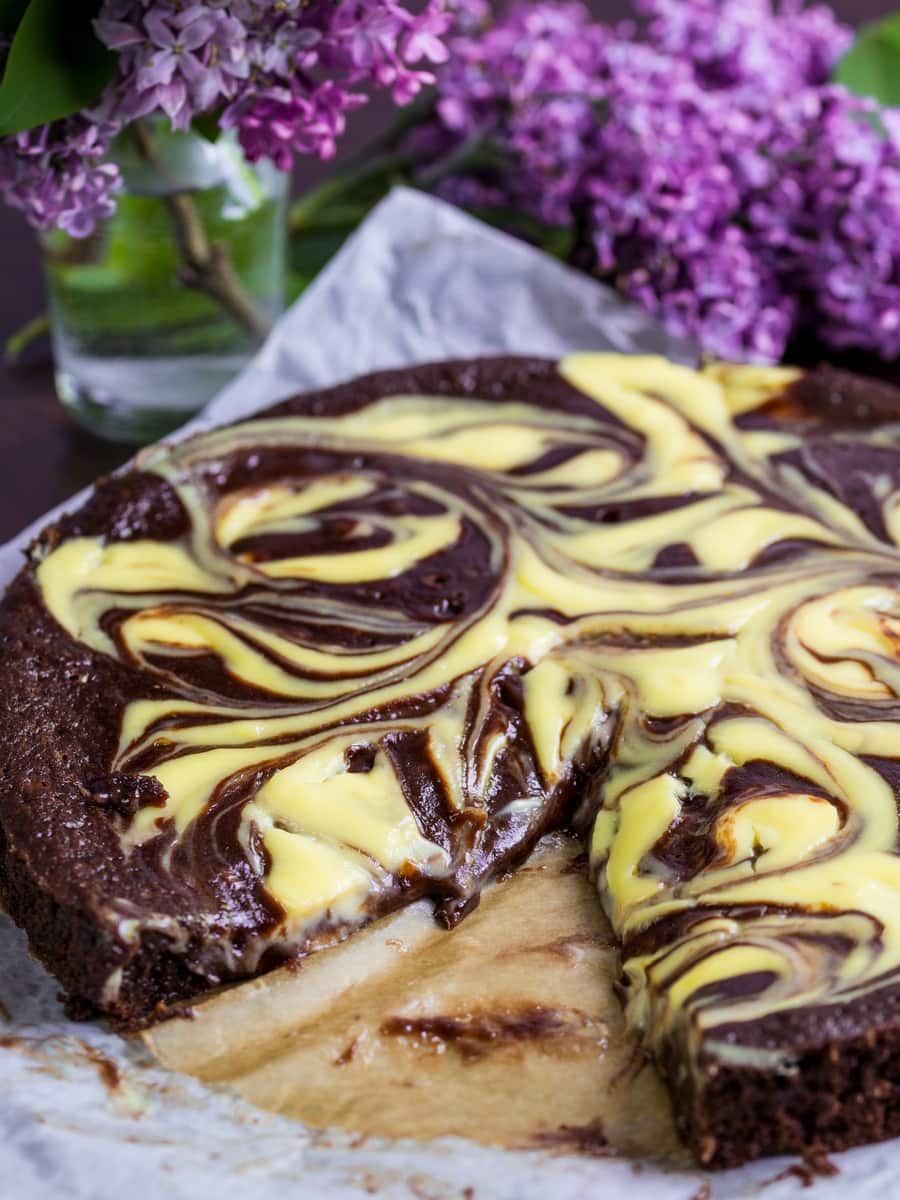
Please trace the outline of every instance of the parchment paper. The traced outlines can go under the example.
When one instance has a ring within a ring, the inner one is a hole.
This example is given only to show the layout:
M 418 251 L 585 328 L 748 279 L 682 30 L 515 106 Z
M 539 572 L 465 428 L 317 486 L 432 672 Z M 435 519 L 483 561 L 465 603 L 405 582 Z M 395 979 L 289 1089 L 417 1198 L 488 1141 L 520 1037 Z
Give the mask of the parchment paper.
M 544 847 L 520 875 L 490 890 L 481 907 L 454 935 L 439 934 L 422 904 L 322 953 L 297 973 L 283 970 L 200 1003 L 195 1020 L 162 1024 L 145 1039 L 121 1040 L 98 1025 L 66 1021 L 52 980 L 27 956 L 22 935 L 0 917 L 0 1198 L 150 1199 L 396 1196 L 397 1200 L 578 1200 L 628 1192 L 638 1200 L 676 1200 L 805 1194 L 809 1179 L 776 1160 L 711 1178 L 689 1167 L 677 1148 L 663 1090 L 625 1038 L 611 988 L 615 962 L 606 927 L 583 877 L 570 868 L 574 848 L 561 840 Z M 439 202 L 400 189 L 387 198 L 280 323 L 253 364 L 181 433 L 235 419 L 304 387 L 333 383 L 376 368 L 450 357 L 504 352 L 557 355 L 573 349 L 656 351 L 690 362 L 695 353 L 608 290 Z M 895 1195 L 900 1143 L 840 1155 L 838 1175 L 814 1181 L 815 1196 L 874 1198 Z M 30 537 L 54 514 L 47 514 L 0 552 L 0 586 L 14 576 Z M 449 1013 L 463 1022 L 448 1042 L 417 1020 Z M 447 1129 L 468 1136 L 415 1143 L 405 1135 Z M 512 1151 L 470 1140 L 523 1146 Z M 520 1036 L 537 1012 L 537 1030 Z

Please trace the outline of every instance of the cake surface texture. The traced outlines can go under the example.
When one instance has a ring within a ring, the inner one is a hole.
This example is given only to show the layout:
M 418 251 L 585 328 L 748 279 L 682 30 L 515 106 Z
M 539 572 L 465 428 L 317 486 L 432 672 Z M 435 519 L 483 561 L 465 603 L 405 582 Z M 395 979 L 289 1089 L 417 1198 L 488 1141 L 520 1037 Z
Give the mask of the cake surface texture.
M 0 607 L 0 896 L 77 1006 L 135 1029 L 215 985 L 255 975 L 345 936 L 371 919 L 426 896 L 448 928 L 466 916 L 487 882 L 521 863 L 545 832 L 571 826 L 585 838 L 600 899 L 620 944 L 626 1013 L 669 1085 L 680 1130 L 702 1163 L 727 1167 L 764 1154 L 840 1148 L 900 1134 L 900 392 L 844 374 L 714 364 L 698 372 L 654 358 L 583 354 L 561 360 L 483 359 L 390 371 L 291 400 L 242 423 L 142 452 L 133 468 L 100 483 L 84 506 L 43 531 Z

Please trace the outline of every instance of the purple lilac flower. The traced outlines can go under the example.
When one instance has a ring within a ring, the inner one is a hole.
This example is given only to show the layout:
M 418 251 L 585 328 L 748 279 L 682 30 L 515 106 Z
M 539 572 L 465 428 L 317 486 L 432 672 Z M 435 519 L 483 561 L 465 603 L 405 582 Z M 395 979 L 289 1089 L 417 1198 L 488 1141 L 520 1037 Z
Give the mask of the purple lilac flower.
M 794 225 L 799 286 L 812 298 L 807 323 L 825 341 L 838 348 L 854 347 L 874 351 L 886 358 L 900 357 L 900 143 L 894 130 L 884 137 L 870 119 L 877 107 L 871 102 L 849 98 L 841 90 L 832 88 L 820 93 L 820 114 L 812 131 L 805 155 L 794 171 L 805 201 Z
M 56 123 L 0 140 L 0 192 L 12 206 L 20 209 L 34 227 L 45 231 L 57 225 L 73 237 L 84 237 L 92 231 L 97 221 L 111 216 L 115 209 L 115 194 L 123 186 L 118 167 L 104 160 L 114 128 L 98 125 L 79 115 Z
M 290 169 L 295 153 L 316 153 L 324 159 L 334 157 L 336 142 L 346 126 L 346 114 L 365 102 L 365 98 L 346 91 L 327 80 L 311 92 L 295 91 L 288 87 L 273 87 L 267 92 L 258 93 L 245 102 L 237 101 L 229 111 L 229 122 L 238 129 L 245 152 L 252 162 L 268 156 L 280 169 Z
M 776 276 L 758 256 L 751 241 L 734 225 L 726 226 L 716 241 L 708 241 L 693 253 L 677 259 L 662 253 L 654 257 L 648 256 L 618 280 L 623 291 L 678 335 L 695 338 L 709 352 L 730 360 L 776 361 L 781 357 L 796 316 L 796 300 L 780 291 Z
M 777 9 L 770 0 L 636 0 L 644 25 L 614 29 L 597 24 L 579 4 L 521 4 L 485 32 L 453 38 L 451 61 L 440 75 L 436 120 L 409 141 L 431 173 L 473 146 L 471 162 L 442 177 L 441 194 L 462 204 L 484 202 L 528 213 L 544 222 L 582 229 L 593 250 L 597 271 L 679 333 L 693 336 L 708 353 L 737 359 L 778 360 L 793 337 L 808 331 L 835 347 L 857 346 L 888 356 L 900 356 L 900 116 L 826 84 L 833 66 L 851 38 L 827 8 L 786 0 Z M 494 162 L 485 167 L 484 142 L 494 148 Z M 889 136 L 872 119 L 877 112 Z
M 440 0 L 431 0 L 416 14 L 396 0 L 167 0 L 104 0 L 94 25 L 98 37 L 118 55 L 116 75 L 90 111 L 14 138 L 0 139 L 0 194 L 19 208 L 38 229 L 58 224 L 77 237 L 89 234 L 98 220 L 111 214 L 120 180 L 117 169 L 102 160 L 114 135 L 128 122 L 152 114 L 164 114 L 175 129 L 186 130 L 200 114 L 217 113 L 222 128 L 233 128 L 251 160 L 269 157 L 287 171 L 298 153 L 332 157 L 349 113 L 365 102 L 364 85 L 389 88 L 396 103 L 406 103 L 435 78 L 430 66 L 443 63 L 448 55 L 442 39 L 452 19 Z M 6 51 L 0 46 L 0 70 Z
M 635 0 L 636 8 L 648 17 L 647 41 L 664 53 L 690 63 L 698 82 L 706 89 L 746 88 L 749 98 L 754 95 L 761 101 L 769 95 L 788 95 L 795 89 L 828 83 L 832 67 L 852 43 L 852 32 L 837 21 L 831 9 L 821 4 L 806 8 L 802 0 L 783 0 L 777 8 L 771 0 L 654 0 Z
M 177 129 L 187 129 L 192 117 L 232 97 L 249 73 L 246 26 L 222 5 L 194 3 L 186 6 L 173 0 L 155 0 L 151 6 L 141 0 L 107 0 L 94 26 L 99 38 L 120 56 L 118 76 L 106 99 L 115 117 L 126 122 L 155 111 L 163 112 Z
M 512 169 L 503 171 L 503 182 L 511 207 L 521 207 L 551 223 L 569 224 L 574 187 L 583 170 L 584 146 L 598 123 L 592 102 L 603 99 L 602 73 L 605 54 L 613 35 L 610 29 L 592 22 L 586 11 L 578 4 L 540 4 L 517 7 L 506 19 L 479 36 L 458 38 L 451 43 L 453 55 L 440 77 L 437 113 L 445 134 L 444 151 L 478 131 L 496 140 L 513 158 Z M 450 179 L 440 189 L 447 198 L 457 189 Z
M 444 62 L 448 54 L 441 39 L 451 20 L 439 3 L 432 3 L 416 15 L 394 0 L 315 0 L 303 7 L 290 5 L 273 15 L 271 6 L 257 12 L 255 25 L 251 19 L 250 53 L 255 69 L 255 82 L 226 107 L 220 124 L 235 129 L 250 160 L 268 157 L 286 169 L 296 153 L 314 153 L 331 158 L 349 112 L 367 101 L 364 94 L 354 89 L 365 82 L 390 89 L 397 104 L 407 103 L 426 85 L 434 82 L 434 73 L 416 64 Z M 251 18 L 254 5 L 244 3 L 245 20 Z

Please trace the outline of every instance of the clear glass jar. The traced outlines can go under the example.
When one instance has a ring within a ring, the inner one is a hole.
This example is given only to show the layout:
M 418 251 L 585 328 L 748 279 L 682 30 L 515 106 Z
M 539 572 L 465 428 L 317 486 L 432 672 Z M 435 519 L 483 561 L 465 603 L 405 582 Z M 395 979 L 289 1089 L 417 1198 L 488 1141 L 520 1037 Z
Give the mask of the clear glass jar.
M 86 239 L 74 239 L 56 229 L 43 239 L 58 398 L 79 423 L 108 440 L 145 444 L 171 431 L 201 409 L 250 359 L 284 304 L 288 178 L 266 162 L 250 166 L 232 135 L 222 134 L 214 143 L 195 133 L 174 133 L 164 122 L 142 121 L 123 133 L 112 148 L 126 183 L 114 215 Z

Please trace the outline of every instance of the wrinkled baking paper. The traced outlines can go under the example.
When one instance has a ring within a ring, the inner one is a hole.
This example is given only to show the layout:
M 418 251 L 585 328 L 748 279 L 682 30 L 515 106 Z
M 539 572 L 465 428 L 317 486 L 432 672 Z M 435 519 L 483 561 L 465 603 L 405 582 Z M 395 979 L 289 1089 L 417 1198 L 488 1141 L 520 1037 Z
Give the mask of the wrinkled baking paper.
M 628 1193 L 637 1200 L 711 1200 L 757 1196 L 873 1197 L 893 1194 L 900 1158 L 896 1142 L 836 1157 L 841 1174 L 816 1180 L 811 1194 L 795 1164 L 774 1160 L 712 1178 L 694 1169 L 676 1140 L 667 1095 L 624 1027 L 614 988 L 617 965 L 612 940 L 571 838 L 546 838 L 523 869 L 487 890 L 480 906 L 451 935 L 435 927 L 425 902 L 391 916 L 301 964 L 226 990 L 192 1005 L 193 1018 L 164 1022 L 140 1038 L 122 1039 L 96 1023 L 76 1024 L 64 1018 L 54 981 L 26 955 L 22 934 L 0 917 L 0 1197 L 152 1200 L 313 1197 L 329 1200 L 377 1195 L 406 1200 L 577 1200 Z M 183 434 L 240 417 L 302 388 L 331 384 L 374 369 L 442 358 L 506 352 L 556 356 L 577 348 L 659 353 L 692 362 L 692 347 L 671 337 L 609 290 L 437 201 L 400 189 L 385 200 L 281 322 L 254 361 Z M 0 585 L 14 576 L 29 538 L 54 514 L 47 514 L 0 552 Z

